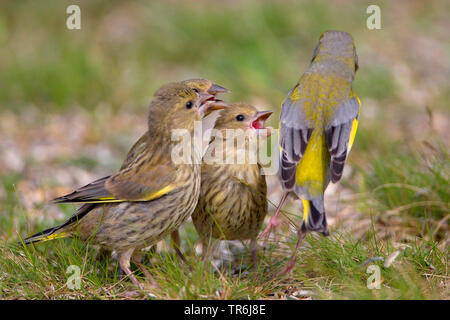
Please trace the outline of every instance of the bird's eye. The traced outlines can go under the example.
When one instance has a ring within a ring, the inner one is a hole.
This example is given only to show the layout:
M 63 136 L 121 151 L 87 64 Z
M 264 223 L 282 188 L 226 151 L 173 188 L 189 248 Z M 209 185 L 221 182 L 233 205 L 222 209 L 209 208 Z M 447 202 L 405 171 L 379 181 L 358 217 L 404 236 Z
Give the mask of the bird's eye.
M 187 109 L 191 109 L 193 105 L 192 101 L 188 101 L 185 106 L 186 106 Z
M 245 116 L 241 114 L 240 114 L 236 116 L 236 120 L 239 121 L 243 121 L 245 118 Z
M 197 93 L 199 93 L 199 90 L 195 88 L 192 90 Z

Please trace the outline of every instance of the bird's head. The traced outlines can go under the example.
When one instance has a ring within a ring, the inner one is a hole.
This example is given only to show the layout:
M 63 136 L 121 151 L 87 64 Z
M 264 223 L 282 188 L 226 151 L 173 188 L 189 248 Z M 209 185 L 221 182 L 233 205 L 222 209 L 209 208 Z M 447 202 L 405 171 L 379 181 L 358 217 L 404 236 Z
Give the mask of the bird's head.
M 353 80 L 354 75 L 358 68 L 358 57 L 356 53 L 356 50 L 352 36 L 346 32 L 333 30 L 322 33 L 316 47 L 311 62 L 318 64 L 329 64 L 332 66 L 337 66 L 337 72 L 349 72 Z
M 210 80 L 206 79 L 190 79 L 180 82 L 186 85 L 195 91 L 199 93 L 208 93 L 214 95 L 214 96 L 220 93 L 227 93 L 231 92 L 227 89 L 221 86 L 216 84 Z
M 197 93 L 201 95 L 209 95 L 212 97 L 208 100 L 223 103 L 223 101 L 216 98 L 217 94 L 224 93 L 228 93 L 229 90 L 219 85 L 218 85 L 207 79 L 190 79 L 178 82 L 170 83 L 160 88 L 155 92 L 154 97 L 163 97 L 167 95 L 170 90 L 178 85 L 185 86 Z M 215 108 L 209 108 L 202 116 L 207 116 Z
M 171 83 L 160 88 L 155 94 L 155 98 L 151 103 L 149 109 L 149 120 L 148 118 L 149 132 L 152 129 L 165 130 L 166 132 L 172 129 L 185 129 L 192 130 L 194 126 L 194 122 L 200 120 L 206 115 L 213 110 L 223 109 L 228 106 L 225 102 L 216 100 L 213 95 L 206 93 L 198 93 L 186 85 L 181 83 Z
M 254 134 L 267 136 L 271 135 L 272 127 L 265 127 L 264 123 L 270 116 L 274 112 L 270 111 L 259 111 L 252 105 L 245 103 L 233 103 L 225 110 L 221 111 L 220 115 L 216 121 L 215 128 L 219 130 L 228 129 L 234 129 L 251 130 Z M 262 129 L 268 129 L 266 130 L 260 130 Z
M 211 81 L 207 79 L 189 79 L 187 80 L 181 81 L 181 83 L 186 85 L 190 88 L 196 92 L 200 94 L 208 94 L 213 96 L 215 102 L 223 102 L 223 101 L 217 98 L 217 94 L 224 93 L 229 93 L 230 91 L 222 86 L 218 85 Z M 203 115 L 206 116 L 214 109 L 210 109 Z

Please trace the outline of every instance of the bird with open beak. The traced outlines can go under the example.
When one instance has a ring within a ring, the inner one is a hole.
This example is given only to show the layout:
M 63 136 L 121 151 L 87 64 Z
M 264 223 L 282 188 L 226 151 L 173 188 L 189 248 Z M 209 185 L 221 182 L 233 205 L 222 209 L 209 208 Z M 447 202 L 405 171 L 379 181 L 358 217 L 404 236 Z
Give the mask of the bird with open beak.
M 208 100 L 209 109 L 204 114 L 202 118 L 203 123 L 202 127 L 204 131 L 214 126 L 215 117 L 211 113 L 216 110 L 221 108 L 222 105 L 226 105 L 223 101 L 217 98 L 217 95 L 223 93 L 229 93 L 229 90 L 207 79 L 195 78 L 172 83 L 162 87 L 155 92 L 155 96 L 159 96 L 164 97 L 167 93 L 166 87 L 171 85 L 180 84 L 185 85 L 200 95 L 209 95 Z M 144 154 L 148 152 L 148 145 L 151 140 L 151 135 L 147 132 L 145 132 L 132 147 L 128 153 L 120 169 L 124 169 L 130 166 Z M 173 247 L 178 257 L 184 261 L 184 257 L 179 249 L 181 242 L 178 231 L 171 234 Z M 105 256 L 109 256 L 111 253 L 107 251 L 103 250 L 99 253 L 98 257 Z M 207 144 L 209 139 L 204 142 Z M 208 125 L 204 123 L 208 121 Z
M 222 110 L 215 124 L 215 128 L 220 135 L 220 139 L 214 135 L 203 159 L 201 170 L 201 191 L 199 201 L 192 217 L 194 225 L 201 238 L 203 246 L 202 256 L 204 260 L 209 254 L 209 249 L 213 247 L 208 245 L 211 238 L 223 240 L 250 240 L 250 245 L 253 261 L 256 266 L 257 260 L 257 236 L 267 212 L 267 201 L 266 197 L 267 189 L 265 176 L 261 174 L 261 167 L 256 160 L 257 148 L 252 148 L 250 142 L 252 137 L 268 137 L 271 133 L 271 127 L 264 128 L 264 122 L 271 115 L 273 111 L 259 111 L 254 107 L 245 103 L 233 103 L 226 110 Z M 222 155 L 227 157 L 231 155 L 234 163 L 226 163 L 224 157 L 215 158 L 210 164 L 206 157 L 213 156 L 219 143 L 221 145 Z M 246 152 L 239 162 L 240 152 Z M 244 134 L 251 139 L 241 139 Z M 245 141 L 241 146 L 238 141 Z M 229 132 L 233 133 L 230 138 Z
M 57 203 L 79 203 L 83 204 L 72 217 L 60 225 L 40 232 L 24 240 L 24 244 L 33 243 L 66 237 L 76 237 L 110 251 L 117 253 L 121 270 L 127 274 L 135 285 L 143 287 L 130 270 L 130 258 L 138 265 L 146 275 L 150 277 L 148 270 L 141 263 L 141 248 L 153 245 L 177 228 L 191 215 L 197 204 L 200 191 L 200 165 L 193 159 L 188 163 L 174 164 L 171 158 L 172 150 L 178 142 L 172 140 L 172 129 L 186 129 L 193 136 L 194 122 L 198 121 L 213 109 L 226 108 L 224 102 L 216 102 L 213 95 L 206 93 L 199 93 L 182 83 L 167 84 L 158 90 L 150 104 L 149 111 L 147 140 L 145 150 L 134 157 L 127 167 L 120 170 L 116 173 L 97 180 L 69 194 L 53 200 Z M 195 151 L 190 156 L 195 158 Z

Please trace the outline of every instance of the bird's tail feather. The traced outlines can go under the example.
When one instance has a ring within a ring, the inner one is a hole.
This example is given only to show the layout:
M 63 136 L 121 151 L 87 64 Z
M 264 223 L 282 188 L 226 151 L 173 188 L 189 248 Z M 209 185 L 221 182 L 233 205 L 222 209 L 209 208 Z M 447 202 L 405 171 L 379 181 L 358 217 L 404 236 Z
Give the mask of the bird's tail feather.
M 324 199 L 323 195 L 321 195 L 311 199 L 313 200 L 302 199 L 303 207 L 303 225 L 302 227 L 309 231 L 313 231 L 318 232 L 324 235 L 324 236 L 328 236 L 329 234 L 324 206 Z
M 56 227 L 50 228 L 37 233 L 23 240 L 24 241 L 19 243 L 22 244 L 22 243 L 27 245 L 33 243 L 42 242 L 50 240 L 62 238 L 70 236 L 69 235 L 69 233 L 62 230 L 62 225 Z
M 98 205 L 89 203 L 83 205 L 79 207 L 76 213 L 63 223 L 58 226 L 47 229 L 37 233 L 23 240 L 24 244 L 28 244 L 62 238 L 72 236 L 72 226 L 75 224 L 93 209 Z M 19 244 L 22 244 L 20 241 Z

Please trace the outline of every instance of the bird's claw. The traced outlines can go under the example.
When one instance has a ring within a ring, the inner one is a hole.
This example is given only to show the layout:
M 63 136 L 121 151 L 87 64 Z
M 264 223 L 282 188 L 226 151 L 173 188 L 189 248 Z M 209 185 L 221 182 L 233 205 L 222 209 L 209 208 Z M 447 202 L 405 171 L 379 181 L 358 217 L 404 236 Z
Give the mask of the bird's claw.
M 275 241 L 279 240 L 278 239 L 278 235 L 277 230 L 281 224 L 281 223 L 277 216 L 275 215 L 270 219 L 268 224 L 265 230 L 259 235 L 259 239 L 265 238 L 264 239 L 264 247 L 266 247 L 266 245 L 272 231 L 274 232 Z

